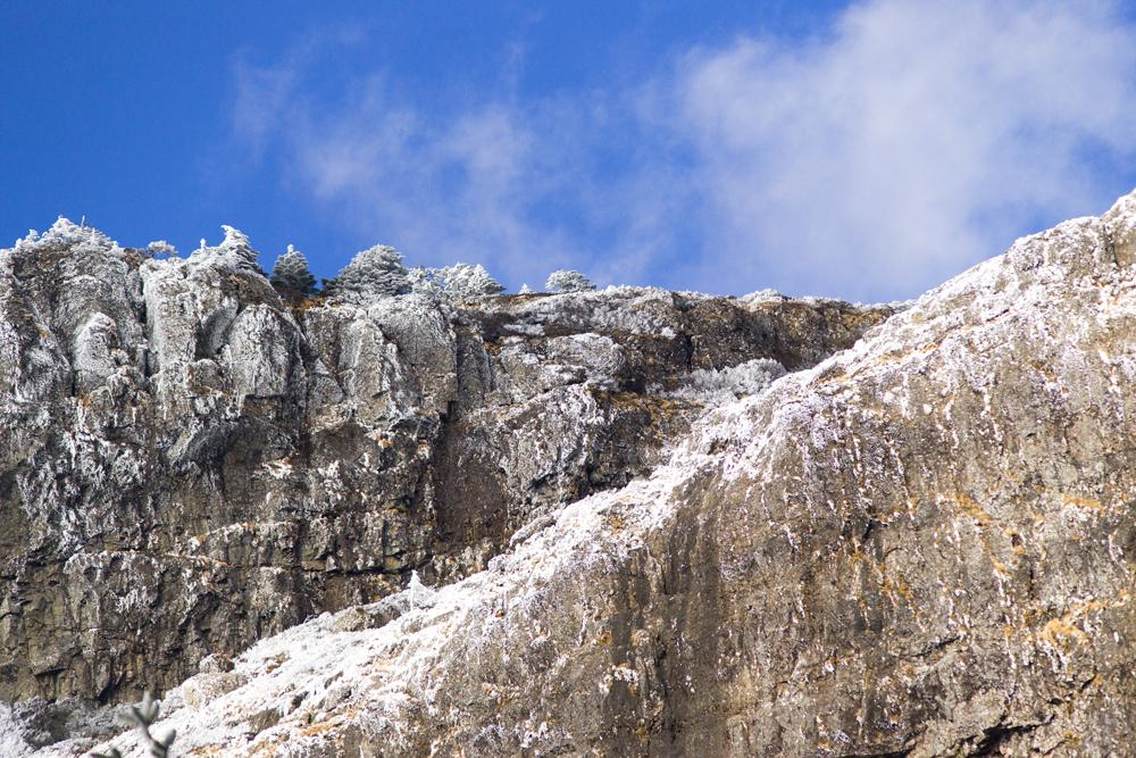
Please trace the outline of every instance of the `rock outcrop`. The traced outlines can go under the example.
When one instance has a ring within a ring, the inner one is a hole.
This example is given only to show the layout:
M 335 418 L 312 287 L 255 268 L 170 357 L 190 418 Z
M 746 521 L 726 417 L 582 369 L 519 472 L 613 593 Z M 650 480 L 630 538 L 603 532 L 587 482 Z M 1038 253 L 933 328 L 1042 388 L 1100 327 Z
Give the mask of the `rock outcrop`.
M 886 319 L 890 310 L 770 297 L 737 300 L 630 289 L 452 302 L 411 295 L 360 302 L 282 303 L 242 254 L 219 246 L 184 261 L 149 261 L 91 231 L 63 225 L 0 256 L 0 395 L 4 417 L 0 534 L 6 590 L 0 608 L 1 698 L 20 702 L 0 713 L 0 740 L 48 755 L 75 755 L 93 746 L 115 712 L 91 704 L 125 700 L 145 685 L 168 687 L 159 729 L 178 728 L 177 750 L 189 754 L 324 756 L 353 755 L 1125 755 L 1136 742 L 1136 582 L 1136 391 L 1136 194 L 1098 218 L 1077 219 L 1023 240 Z M 100 748 L 143 754 L 130 733 Z M 747 396 L 717 406 L 731 381 Z
M 1132 572 L 1136 551 L 1136 196 L 1129 196 L 1101 218 L 1078 219 L 1017 243 L 1006 253 L 943 285 L 866 335 L 856 346 L 733 404 L 705 413 L 647 476 L 557 509 L 549 524 L 528 529 L 484 570 L 436 590 L 417 586 L 381 601 L 321 616 L 259 643 L 225 670 L 207 669 L 168 694 L 166 706 L 183 750 L 226 755 L 911 755 L 1125 755 L 1136 745 L 1136 607 Z M 537 376 L 560 375 L 547 357 L 530 368 Z M 501 311 L 514 314 L 545 306 L 514 301 Z M 604 355 L 597 336 L 590 356 Z
M 235 655 L 260 639 L 322 613 L 376 601 L 405 587 L 414 570 L 431 586 L 484 569 L 519 529 L 590 493 L 622 487 L 657 466 L 664 441 L 680 437 L 700 410 L 695 377 L 764 359 L 798 371 L 849 345 L 892 310 L 772 297 L 741 300 L 644 289 L 478 298 L 463 303 L 422 294 L 282 301 L 258 269 L 247 237 L 230 228 L 222 245 L 160 261 L 63 220 L 41 235 L 31 234 L 0 256 L 0 701 L 40 704 L 45 721 L 63 725 L 61 701 L 112 703 L 134 700 L 146 687 L 164 691 L 197 672 L 200 660 Z M 41 741 L 60 738 L 61 728 L 42 729 Z

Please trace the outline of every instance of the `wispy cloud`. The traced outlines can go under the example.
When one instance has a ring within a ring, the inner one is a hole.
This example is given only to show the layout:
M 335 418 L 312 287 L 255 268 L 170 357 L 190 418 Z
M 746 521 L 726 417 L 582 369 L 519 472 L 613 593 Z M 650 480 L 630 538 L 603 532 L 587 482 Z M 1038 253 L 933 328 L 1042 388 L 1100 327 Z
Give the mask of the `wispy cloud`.
M 1097 209 L 1119 189 L 1105 158 L 1132 155 L 1136 142 L 1136 34 L 1107 3 L 878 1 L 855 4 L 822 34 L 808 41 L 742 37 L 721 48 L 685 50 L 633 88 L 525 100 L 512 95 L 452 108 L 428 107 L 380 72 L 342 82 L 334 100 L 305 80 L 306 55 L 296 55 L 267 68 L 239 67 L 234 126 L 250 144 L 280 154 L 284 180 L 364 233 L 399 244 L 418 261 L 441 263 L 461 259 L 483 262 L 512 282 L 539 282 L 552 267 L 574 265 L 608 281 L 650 281 L 670 286 L 734 292 L 767 287 L 868 299 L 910 295 L 999 250 L 1025 225 Z
M 997 251 L 1024 222 L 1090 210 L 1101 201 L 1096 172 L 1087 158 L 1095 148 L 1130 152 L 1134 144 L 1136 38 L 1100 4 L 1021 2 L 903 2 L 887 0 L 858 6 L 847 12 L 829 36 L 799 46 L 746 38 L 724 50 L 694 51 L 681 65 L 676 88 L 681 127 L 698 149 L 698 183 L 712 200 L 713 214 L 705 229 L 747 282 L 766 276 L 794 290 L 815 288 L 867 296 L 893 285 L 899 293 L 913 293 Z M 697 281 L 711 286 L 724 259 L 716 256 L 705 261 Z

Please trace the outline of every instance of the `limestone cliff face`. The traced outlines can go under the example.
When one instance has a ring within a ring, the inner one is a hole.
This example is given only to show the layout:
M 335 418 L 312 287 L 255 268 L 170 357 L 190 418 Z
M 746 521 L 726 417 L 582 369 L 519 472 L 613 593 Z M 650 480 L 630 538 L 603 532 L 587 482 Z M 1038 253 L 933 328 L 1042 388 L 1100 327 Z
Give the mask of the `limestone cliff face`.
M 480 569 L 507 546 L 515 531 L 590 493 L 622 486 L 656 466 L 664 441 L 681 437 L 699 411 L 698 393 L 685 391 L 699 376 L 761 358 L 800 370 L 849 345 L 891 310 L 771 297 L 739 300 L 629 288 L 590 293 L 496 297 L 458 303 L 420 295 L 286 304 L 250 264 L 248 251 L 223 244 L 180 259 L 155 260 L 63 220 L 43 235 L 31 235 L 0 255 L 0 701 L 92 699 L 103 703 L 134 699 L 145 686 L 165 691 L 195 673 L 206 655 L 234 655 L 259 640 L 321 613 L 377 600 L 404 587 L 415 569 L 428 584 L 447 583 Z
M 213 662 L 167 696 L 167 725 L 179 728 L 181 749 L 224 755 L 912 755 L 1127 755 L 1136 743 L 1136 605 L 1132 570 L 1136 549 L 1136 197 L 1127 197 L 1102 218 L 1078 219 L 1031 238 L 930 293 L 865 336 L 856 346 L 745 399 L 705 413 L 646 476 L 563 507 L 525 531 L 484 570 L 436 590 L 418 585 L 382 601 L 321 616 L 259 643 L 230 666 Z M 490 365 L 509 367 L 512 342 L 494 340 L 485 318 L 531 319 L 551 300 L 483 307 L 456 344 L 485 345 Z M 746 306 L 707 300 L 685 311 L 671 296 L 650 302 L 664 314 L 716 312 L 706 323 L 752 323 Z M 688 364 L 700 341 L 676 337 L 660 366 Z M 58 366 L 64 350 L 46 342 L 22 353 L 37 366 Z M 532 362 L 533 377 L 560 376 L 564 358 Z M 538 348 L 570 354 L 547 328 Z M 36 384 L 45 392 L 67 382 L 47 375 Z M 656 325 L 642 341 L 664 338 Z M 588 355 L 603 356 L 598 335 Z

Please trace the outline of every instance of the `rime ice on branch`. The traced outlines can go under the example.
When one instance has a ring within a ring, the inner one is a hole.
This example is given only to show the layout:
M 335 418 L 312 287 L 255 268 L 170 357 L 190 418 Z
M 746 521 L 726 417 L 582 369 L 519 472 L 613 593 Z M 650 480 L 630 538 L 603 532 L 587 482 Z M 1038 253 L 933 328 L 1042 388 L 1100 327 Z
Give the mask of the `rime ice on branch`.
M 550 274 L 545 283 L 545 290 L 558 293 L 595 290 L 595 285 L 583 274 L 574 270 L 558 270 Z

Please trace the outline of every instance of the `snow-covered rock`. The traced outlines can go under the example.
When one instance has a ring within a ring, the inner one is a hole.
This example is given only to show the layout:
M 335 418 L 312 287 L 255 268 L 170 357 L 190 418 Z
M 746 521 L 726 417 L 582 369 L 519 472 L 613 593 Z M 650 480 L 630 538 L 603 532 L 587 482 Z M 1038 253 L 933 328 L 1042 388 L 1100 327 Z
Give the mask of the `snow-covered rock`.
M 702 406 L 666 394 L 687 385 L 691 371 L 725 369 L 755 358 L 770 358 L 796 371 L 851 343 L 891 312 L 836 303 L 754 305 L 731 299 L 631 288 L 566 294 L 452 299 L 413 293 L 282 299 L 256 266 L 252 243 L 234 228 L 216 248 L 205 245 L 188 257 L 156 259 L 143 250 L 124 248 L 97 231 L 62 220 L 43 234 L 31 234 L 0 254 L 0 701 L 18 702 L 25 724 L 41 717 L 55 723 L 82 700 L 118 703 L 136 700 L 145 686 L 164 692 L 197 672 L 200 660 L 231 655 L 318 614 L 380 601 L 405 587 L 416 570 L 431 588 L 483 570 L 521 528 L 588 494 L 621 487 L 659 464 L 664 442 L 682 435 Z M 201 705 L 236 679 L 201 684 L 192 700 Z
M 756 394 L 709 409 L 670 442 L 662 463 L 620 488 L 596 493 L 539 517 L 489 567 L 413 601 L 414 590 L 316 618 L 261 641 L 233 661 L 240 685 L 201 699 L 201 674 L 168 693 L 165 726 L 179 728 L 178 749 L 199 754 L 308 756 L 401 755 L 1124 755 L 1136 741 L 1133 569 L 1136 558 L 1136 391 L 1136 202 L 1129 196 L 1101 218 L 1076 219 L 1029 238 L 927 294 L 850 348 L 813 367 L 784 376 Z M 523 303 L 525 322 L 564 328 Z M 127 734 L 112 743 L 136 756 L 139 744 Z M 44 754 L 69 754 L 64 742 Z

